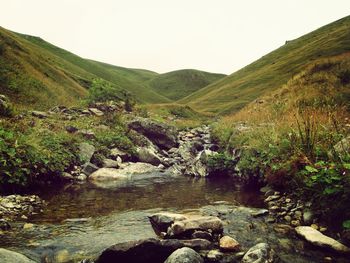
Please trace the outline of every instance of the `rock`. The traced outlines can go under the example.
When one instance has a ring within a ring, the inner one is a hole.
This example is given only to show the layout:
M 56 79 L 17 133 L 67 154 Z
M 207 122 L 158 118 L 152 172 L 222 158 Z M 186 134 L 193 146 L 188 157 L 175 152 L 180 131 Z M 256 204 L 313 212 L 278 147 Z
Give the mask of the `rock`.
M 79 175 L 75 178 L 79 181 L 86 181 L 87 179 L 87 175 L 86 175 L 82 173 L 82 174 Z
M 213 261 L 216 262 L 224 257 L 224 254 L 217 249 L 213 249 L 215 250 L 210 250 L 207 255 L 206 257 L 210 260 L 211 263 Z
M 150 173 L 158 171 L 158 168 L 150 164 L 144 163 L 130 163 L 125 165 L 125 167 L 119 169 L 111 168 L 101 168 L 96 171 L 89 176 L 89 179 L 94 180 L 111 180 L 126 179 L 132 177 L 132 176 L 146 173 Z
M 293 230 L 294 229 L 290 226 L 285 224 L 277 224 L 273 227 L 276 232 L 283 234 L 287 234 L 292 232 Z
M 192 231 L 193 232 L 196 230 L 200 230 L 207 231 L 215 233 L 222 233 L 223 229 L 223 223 L 218 217 L 210 216 L 193 216 L 190 218 L 185 220 L 179 221 L 174 222 L 168 229 L 167 235 L 172 236 L 179 236 L 181 235 Z
M 127 161 L 129 158 L 129 154 L 117 148 L 112 148 L 110 151 L 110 158 L 114 159 L 112 160 L 117 160 L 118 158 L 118 157 L 123 161 Z
M 166 232 L 168 228 L 172 224 L 176 221 L 180 221 L 188 219 L 189 218 L 185 216 L 181 214 L 180 214 L 165 212 L 160 212 L 162 213 L 157 213 L 150 216 L 149 219 L 153 227 L 154 229 L 155 227 L 156 232 Z
M 78 131 L 78 128 L 77 128 L 73 126 L 68 125 L 68 126 L 65 127 L 66 131 L 69 133 L 74 133 Z
M 341 157 L 346 156 L 350 151 L 350 136 L 348 136 L 340 141 L 334 146 L 334 150 L 337 155 Z
M 305 210 L 303 214 L 303 220 L 306 225 L 311 225 L 313 221 L 314 217 L 314 215 L 312 211 L 310 210 Z
M 0 116 L 3 116 L 8 117 L 12 115 L 12 106 L 10 102 L 6 96 L 1 94 L 0 95 Z
M 312 244 L 316 246 L 324 248 L 328 248 L 334 251 L 341 253 L 350 253 L 350 249 L 344 245 L 330 237 L 323 235 L 322 233 L 315 229 L 311 227 L 307 226 L 300 226 L 295 228 L 297 234 Z
M 96 108 L 89 108 L 89 110 L 93 115 L 98 116 L 103 116 L 104 114 L 102 111 Z
M 175 127 L 162 123 L 156 122 L 152 120 L 144 118 L 136 118 L 128 123 L 128 127 L 144 135 L 151 141 L 160 148 L 168 150 L 178 145 L 177 141 L 177 137 L 178 133 Z
M 94 139 L 96 138 L 95 134 L 92 130 L 82 129 L 83 130 L 79 130 L 78 133 L 79 134 L 80 134 L 87 139 Z
M 206 177 L 209 175 L 207 167 L 201 160 L 197 158 L 193 163 L 189 163 L 186 168 L 184 174 L 189 176 L 198 177 Z
M 211 241 L 212 241 L 213 237 L 212 234 L 206 231 L 194 231 L 194 232 L 191 236 L 192 239 L 205 239 Z
M 213 246 L 209 241 L 205 240 L 198 239 L 188 240 L 180 240 L 174 239 L 160 240 L 152 238 L 142 240 L 123 243 L 112 246 L 103 251 L 96 261 L 96 263 L 124 262 L 133 263 L 162 263 L 176 250 L 183 247 L 187 247 L 191 248 L 195 250 L 202 250 L 209 249 Z
M 4 219 L 0 219 L 0 230 L 6 231 L 11 229 L 11 227 L 10 223 L 9 223 Z
M 212 156 L 216 154 L 217 154 L 217 153 L 210 150 L 204 150 L 200 152 L 199 157 L 200 161 L 205 164 L 207 164 L 208 161 L 210 156 Z
M 30 223 L 26 223 L 23 225 L 23 229 L 25 230 L 32 229 L 34 226 L 35 225 Z
M 160 157 L 156 152 L 154 148 L 148 147 L 140 147 L 136 149 L 137 153 L 137 156 L 139 161 L 142 162 L 149 163 L 156 166 L 160 164 L 161 164 L 162 161 Z
M 1 263 L 35 263 L 35 261 L 30 260 L 30 259 L 23 255 L 19 253 L 9 250 L 2 248 L 0 248 L 0 255 Z
M 41 119 L 49 117 L 48 116 L 48 114 L 46 112 L 38 111 L 32 111 L 32 116 L 36 117 Z
M 86 163 L 82 166 L 83 170 L 82 168 L 82 173 L 88 176 L 89 176 L 93 173 L 99 169 L 98 167 L 93 164 L 89 162 Z
M 119 159 L 119 162 L 118 160 L 114 160 L 110 159 L 107 158 L 102 161 L 102 166 L 105 168 L 119 168 L 120 164 L 121 164 L 121 160 L 120 157 L 116 159 Z
M 219 151 L 220 147 L 216 144 L 211 144 L 208 149 L 211 151 L 215 152 Z
M 79 144 L 79 158 L 83 163 L 87 162 L 91 162 L 90 161 L 95 151 L 95 147 L 89 143 L 83 142 Z
M 204 261 L 202 257 L 195 251 L 192 249 L 187 247 L 183 247 L 183 248 L 178 249 L 171 254 L 167 259 L 165 262 L 166 263 L 203 263 Z
M 71 174 L 66 172 L 62 172 L 61 177 L 62 179 L 70 181 L 68 180 L 72 180 L 71 181 L 75 179 Z
M 227 236 L 224 236 L 220 238 L 219 245 L 221 250 L 224 251 L 238 251 L 240 249 L 240 245 L 236 240 L 231 237 Z
M 264 243 L 259 243 L 248 250 L 248 251 L 243 257 L 241 263 L 272 263 L 277 262 L 278 257 L 277 256 L 275 252 L 271 248 L 268 244 Z
M 257 217 L 264 216 L 269 214 L 269 211 L 266 209 L 261 209 L 252 213 L 250 214 L 254 217 Z

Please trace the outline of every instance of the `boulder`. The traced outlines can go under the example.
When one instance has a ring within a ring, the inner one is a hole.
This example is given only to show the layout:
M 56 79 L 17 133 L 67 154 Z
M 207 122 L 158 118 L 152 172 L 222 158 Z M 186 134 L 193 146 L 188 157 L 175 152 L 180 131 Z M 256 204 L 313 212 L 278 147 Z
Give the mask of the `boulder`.
M 203 263 L 204 261 L 202 257 L 195 251 L 192 249 L 187 247 L 183 247 L 183 248 L 178 249 L 171 254 L 167 259 L 165 262 L 166 263 Z
M 41 119 L 49 117 L 48 116 L 48 114 L 46 112 L 38 111 L 32 111 L 32 116 L 36 117 Z
M 93 164 L 89 162 L 86 163 L 82 166 L 83 170 L 82 168 L 82 173 L 86 175 L 87 176 L 91 175 L 93 173 L 99 169 L 98 167 Z
M 240 244 L 236 240 L 231 237 L 227 236 L 224 236 L 220 238 L 219 243 L 220 249 L 223 251 L 238 251 L 240 248 Z
M 299 226 L 295 228 L 296 233 L 307 241 L 316 246 L 330 249 L 336 252 L 343 253 L 350 253 L 350 249 L 344 245 L 330 237 L 323 235 L 322 233 L 315 229 L 309 226 Z
M 10 102 L 7 97 L 1 94 L 0 95 L 0 116 L 4 116 L 7 117 L 12 115 L 12 106 Z
M 83 129 L 81 130 L 80 130 L 76 133 L 80 134 L 87 139 L 94 139 L 96 138 L 95 133 L 91 130 Z
M 20 263 L 34 263 L 36 262 L 19 253 L 9 250 L 2 248 L 0 248 L 0 255 L 1 263 L 15 263 L 13 262 Z
M 172 253 L 178 249 L 184 247 L 188 247 L 198 251 L 198 250 L 202 250 L 211 249 L 212 245 L 209 241 L 205 240 L 198 239 L 188 240 L 182 240 L 172 239 L 162 240 L 151 238 L 142 240 L 123 243 L 112 246 L 103 251 L 99 257 L 97 258 L 96 263 L 124 262 L 133 263 L 163 263 L 170 255 Z
M 136 149 L 138 160 L 141 162 L 149 163 L 156 166 L 162 163 L 162 161 L 159 155 L 157 154 L 155 149 L 150 147 L 140 147 Z
M 112 148 L 110 151 L 110 155 L 109 155 L 111 159 L 116 160 L 118 159 L 118 156 L 122 161 L 126 161 L 130 158 L 129 154 L 123 151 L 118 148 Z
M 89 178 L 91 180 L 111 180 L 126 179 L 139 174 L 150 173 L 158 171 L 158 168 L 150 164 L 144 163 L 128 163 L 130 164 L 126 164 L 123 168 L 118 169 L 112 168 L 103 168 L 99 169 L 90 175 Z
M 259 243 L 248 250 L 243 257 L 241 263 L 273 263 L 278 261 L 278 258 L 275 252 L 268 244 L 264 243 Z
M 98 116 L 103 116 L 104 114 L 102 111 L 96 108 L 89 108 L 89 110 L 93 115 Z
M 162 123 L 158 122 L 145 118 L 135 118 L 128 123 L 128 127 L 142 134 L 159 147 L 163 149 L 169 150 L 173 147 L 177 147 L 178 143 L 177 142 L 177 137 L 178 133 L 175 127 Z
M 95 147 L 92 145 L 86 142 L 83 142 L 79 144 L 79 158 L 83 163 L 87 162 L 91 162 L 90 161 L 95 151 Z
M 119 168 L 119 167 L 121 163 L 121 159 L 119 157 L 117 160 L 114 160 L 106 158 L 107 159 L 103 159 L 102 164 L 103 167 L 106 168 Z M 118 160 L 119 159 L 119 162 Z
M 193 216 L 185 220 L 179 221 L 174 222 L 168 229 L 167 234 L 171 237 L 184 235 L 188 233 L 192 233 L 196 230 L 201 230 L 216 233 L 222 233 L 223 229 L 223 223 L 218 217 L 210 216 Z
M 11 229 L 11 226 L 9 222 L 4 219 L 0 219 L 0 230 L 6 231 Z
M 334 150 L 337 155 L 341 157 L 345 157 L 350 151 L 350 136 L 348 136 L 340 141 L 334 146 Z
M 168 212 L 159 212 L 161 213 L 157 213 L 150 216 L 149 219 L 152 225 L 156 232 L 157 233 L 163 232 L 167 232 L 168 227 L 172 225 L 175 221 L 180 221 L 188 219 L 189 218 L 181 214 L 172 213 Z
M 207 166 L 199 159 L 198 158 L 193 161 L 195 162 L 191 162 L 187 164 L 184 174 L 189 176 L 198 177 L 207 177 L 209 174 Z

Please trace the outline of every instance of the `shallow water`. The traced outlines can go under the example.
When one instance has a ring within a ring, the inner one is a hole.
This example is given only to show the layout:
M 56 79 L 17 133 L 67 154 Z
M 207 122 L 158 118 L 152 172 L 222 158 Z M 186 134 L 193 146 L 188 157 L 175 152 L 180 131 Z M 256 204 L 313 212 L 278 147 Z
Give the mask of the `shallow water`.
M 316 250 L 305 247 L 304 242 L 294 238 L 289 238 L 275 233 L 270 224 L 265 223 L 264 219 L 256 219 L 251 216 L 251 212 L 256 208 L 263 207 L 263 200 L 261 195 L 256 191 L 241 190 L 236 188 L 233 181 L 229 179 L 212 180 L 206 179 L 197 179 L 159 174 L 146 174 L 131 180 L 112 183 L 95 185 L 90 183 L 68 185 L 58 189 L 50 189 L 40 192 L 40 196 L 46 200 L 48 204 L 43 214 L 37 215 L 28 220 L 35 225 L 31 229 L 15 231 L 23 226 L 23 222 L 19 222 L 14 225 L 15 230 L 0 237 L 0 247 L 4 247 L 27 255 L 38 262 L 76 262 L 80 259 L 97 256 L 104 248 L 117 243 L 151 237 L 156 237 L 147 217 L 151 214 L 160 211 L 189 212 L 217 215 L 227 222 L 225 230 L 239 241 L 245 249 L 259 242 L 267 241 L 275 247 L 284 258 L 286 262 L 320 262 L 324 255 Z

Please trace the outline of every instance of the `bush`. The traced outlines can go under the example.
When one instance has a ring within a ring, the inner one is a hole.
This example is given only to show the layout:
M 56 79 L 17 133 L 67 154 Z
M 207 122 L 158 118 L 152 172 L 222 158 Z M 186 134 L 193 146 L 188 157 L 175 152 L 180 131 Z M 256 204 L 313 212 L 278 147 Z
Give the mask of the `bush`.
M 118 95 L 119 91 L 117 87 L 113 85 L 109 82 L 102 79 L 94 79 L 89 90 L 88 102 L 104 102 L 112 100 L 118 101 L 122 99 Z
M 225 153 L 220 153 L 212 155 L 208 156 L 207 166 L 210 170 L 210 174 L 216 176 L 225 176 L 234 174 L 235 170 L 236 163 L 232 160 L 232 157 Z

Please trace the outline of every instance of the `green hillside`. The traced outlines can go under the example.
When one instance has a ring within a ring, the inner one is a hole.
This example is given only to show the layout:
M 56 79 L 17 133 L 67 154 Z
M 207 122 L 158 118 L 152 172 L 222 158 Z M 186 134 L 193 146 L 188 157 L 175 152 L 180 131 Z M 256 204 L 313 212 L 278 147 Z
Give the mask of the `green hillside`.
M 336 55 L 350 51 L 350 16 L 348 16 L 292 41 L 288 41 L 285 45 L 268 54 L 251 64 L 223 79 L 195 92 L 178 102 L 187 104 L 200 111 L 223 114 L 237 111 L 257 98 L 280 87 L 296 74 L 305 68 L 307 64 L 318 59 Z
M 178 100 L 189 95 L 194 92 L 222 78 L 227 75 L 211 73 L 197 70 L 189 69 L 182 70 L 174 71 L 158 75 L 151 79 L 147 83 L 153 90 L 171 100 Z
M 92 80 L 96 78 L 101 78 L 112 83 L 120 97 L 123 97 L 124 91 L 127 91 L 134 95 L 137 100 L 142 103 L 160 103 L 169 102 L 168 99 L 156 93 L 146 85 L 141 84 L 157 75 L 157 73 L 145 70 L 122 68 L 82 58 L 67 51 L 57 47 L 45 41 L 40 38 L 16 33 L 0 28 L 0 93 L 7 95 L 19 106 L 27 107 L 46 108 L 56 104 L 74 105 L 88 94 L 87 90 L 90 86 Z

